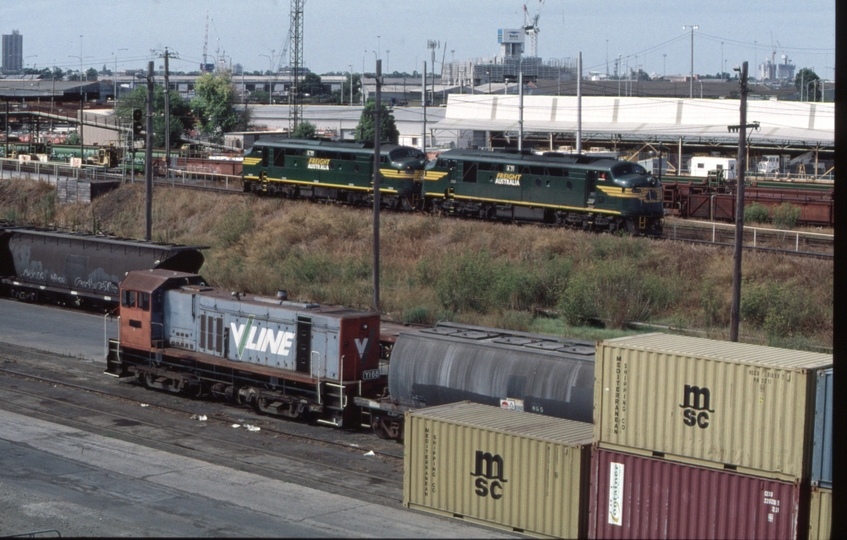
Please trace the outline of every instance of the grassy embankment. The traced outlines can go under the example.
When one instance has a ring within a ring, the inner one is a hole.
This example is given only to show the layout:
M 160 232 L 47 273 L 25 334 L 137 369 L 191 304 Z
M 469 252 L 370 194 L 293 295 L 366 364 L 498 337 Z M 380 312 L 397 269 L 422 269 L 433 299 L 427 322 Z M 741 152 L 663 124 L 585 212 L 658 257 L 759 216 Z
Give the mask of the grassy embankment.
M 630 321 L 657 324 L 720 339 L 728 339 L 732 280 L 732 251 L 728 249 L 531 226 L 520 226 L 417 215 L 383 214 L 381 222 L 381 310 L 392 320 L 421 323 L 443 320 L 592 339 L 611 337 L 637 332 L 625 328 Z M 159 189 L 154 196 L 153 240 L 195 245 L 210 245 L 202 273 L 213 285 L 244 292 L 273 295 L 277 289 L 288 289 L 290 298 L 367 309 L 372 297 L 372 213 L 344 207 L 274 199 L 203 194 L 175 189 Z M 741 340 L 797 349 L 831 348 L 833 332 L 833 262 L 745 251 L 743 265 Z M 30 182 L 2 181 L 0 185 L 0 219 L 136 238 L 144 237 L 144 192 L 141 184 L 127 186 L 86 205 L 58 205 L 51 187 Z M 605 328 L 597 327 L 596 318 L 605 322 Z

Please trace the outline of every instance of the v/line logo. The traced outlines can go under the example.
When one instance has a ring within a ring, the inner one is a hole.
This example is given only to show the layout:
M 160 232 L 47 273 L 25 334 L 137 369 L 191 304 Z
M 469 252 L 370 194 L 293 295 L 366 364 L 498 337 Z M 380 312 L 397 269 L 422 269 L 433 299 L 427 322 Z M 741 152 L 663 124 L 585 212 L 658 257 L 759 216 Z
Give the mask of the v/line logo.
M 475 466 L 471 476 L 477 478 L 474 482 L 476 495 L 480 497 L 486 497 L 490 495 L 492 499 L 499 500 L 503 495 L 504 484 L 508 482 L 504 476 L 504 463 L 503 458 L 499 455 L 477 450 L 475 454 Z
M 678 406 L 684 409 L 683 414 L 683 423 L 690 427 L 697 426 L 702 429 L 708 428 L 710 419 L 709 414 L 715 412 L 710 405 L 710 390 L 705 387 L 701 387 L 690 385 L 685 385 L 683 393 L 683 403 Z
M 231 331 L 236 346 L 238 358 L 241 359 L 245 350 L 253 350 L 287 357 L 290 353 L 294 346 L 296 333 L 282 330 L 276 331 L 270 328 L 260 327 L 254 324 L 255 316 L 250 315 L 246 324 L 230 323 Z M 355 338 L 354 342 L 360 357 L 364 358 L 368 349 L 369 338 Z

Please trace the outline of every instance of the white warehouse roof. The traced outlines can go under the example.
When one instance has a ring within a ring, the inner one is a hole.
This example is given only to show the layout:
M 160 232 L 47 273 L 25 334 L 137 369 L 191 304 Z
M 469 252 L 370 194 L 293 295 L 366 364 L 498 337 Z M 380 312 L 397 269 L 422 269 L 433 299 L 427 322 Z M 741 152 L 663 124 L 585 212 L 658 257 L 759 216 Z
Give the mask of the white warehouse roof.
M 740 100 L 624 97 L 593 97 L 582 97 L 582 130 L 584 135 L 613 134 L 644 140 L 738 140 L 738 134 L 728 132 L 728 126 L 740 124 Z M 760 130 L 749 132 L 749 142 L 834 147 L 834 103 L 748 100 L 747 123 L 759 122 Z M 519 131 L 519 96 L 450 94 L 445 119 L 433 125 L 432 129 L 463 130 Z M 578 97 L 574 96 L 523 96 L 523 132 L 577 132 Z

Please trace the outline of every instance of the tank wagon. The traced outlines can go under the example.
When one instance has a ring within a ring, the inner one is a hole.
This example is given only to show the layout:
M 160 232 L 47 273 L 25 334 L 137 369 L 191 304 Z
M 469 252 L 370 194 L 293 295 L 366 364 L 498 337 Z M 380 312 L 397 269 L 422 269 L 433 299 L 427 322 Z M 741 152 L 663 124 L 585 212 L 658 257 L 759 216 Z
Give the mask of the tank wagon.
M 363 426 L 370 426 L 380 437 L 403 439 L 403 415 L 410 410 L 465 400 L 590 423 L 593 419 L 594 343 L 542 335 L 450 323 L 441 323 L 436 327 L 400 333 L 392 350 L 389 364 L 387 395 L 375 398 L 356 398 L 355 402 L 363 409 Z
M 372 205 L 375 149 L 373 142 L 337 142 L 295 139 L 256 141 L 244 158 L 242 170 L 244 191 L 293 198 L 312 199 L 358 205 Z M 421 186 L 420 182 L 426 158 L 423 153 L 413 147 L 382 144 L 380 150 L 380 193 L 382 205 L 387 208 L 411 210 L 417 205 Z
M 356 424 L 360 417 L 352 398 L 374 393 L 380 377 L 379 314 L 261 297 L 247 297 L 206 286 L 200 275 L 162 270 L 131 271 L 121 285 L 121 307 L 118 339 L 109 341 L 106 373 L 118 377 L 134 377 L 147 387 L 192 395 L 224 398 L 255 407 L 258 411 L 295 418 L 305 418 L 340 427 Z
M 621 229 L 635 234 L 660 235 L 663 213 L 661 184 L 639 164 L 611 159 L 549 152 L 539 155 L 523 152 L 493 152 L 474 150 L 448 150 L 428 163 L 424 175 L 422 194 L 424 207 L 455 215 L 497 220 L 539 222 L 613 232 Z
M 109 310 L 117 307 L 119 284 L 130 270 L 156 268 L 189 272 L 198 272 L 204 261 L 201 251 L 208 246 L 189 246 L 158 243 L 86 234 L 62 232 L 23 227 L 8 227 L 0 230 L 0 287 L 3 295 L 24 301 L 42 303 L 53 303 L 95 310 Z

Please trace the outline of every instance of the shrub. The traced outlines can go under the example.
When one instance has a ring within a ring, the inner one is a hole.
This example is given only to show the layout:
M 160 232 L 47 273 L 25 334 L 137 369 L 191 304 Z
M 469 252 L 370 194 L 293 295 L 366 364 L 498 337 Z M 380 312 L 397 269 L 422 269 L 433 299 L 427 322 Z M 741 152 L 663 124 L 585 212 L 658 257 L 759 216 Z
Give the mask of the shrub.
M 770 212 L 767 206 L 757 202 L 751 204 L 746 206 L 744 210 L 744 221 L 751 223 L 765 223 L 769 221 Z
M 794 229 L 801 212 L 801 208 L 786 202 L 773 209 L 773 220 L 774 226 L 780 229 Z
M 491 257 L 486 249 L 479 252 L 470 252 L 458 256 L 450 266 L 442 269 L 434 282 L 436 293 L 443 306 L 453 311 L 474 311 L 478 313 L 486 313 L 494 303 L 493 286 L 495 274 L 493 270 Z
M 817 306 L 805 291 L 794 283 L 770 283 L 754 284 L 745 279 L 741 294 L 740 314 L 743 321 L 756 328 L 763 330 L 769 338 L 792 336 L 804 330 L 811 330 L 824 323 L 828 316 L 825 312 L 825 307 Z
M 639 268 L 630 258 L 605 260 L 585 269 L 571 279 L 560 300 L 559 307 L 561 314 L 570 325 L 583 325 L 591 318 L 598 317 L 604 319 L 610 328 L 622 329 L 628 321 L 646 321 L 654 312 L 667 308 L 680 296 L 681 286 L 677 277 L 669 276 L 662 276 Z
M 591 273 L 580 273 L 572 278 L 563 292 L 558 305 L 562 317 L 569 326 L 581 326 L 587 324 L 591 318 L 597 317 L 597 309 L 596 305 L 597 295 L 597 284 Z
M 412 324 L 430 324 L 434 322 L 434 318 L 430 308 L 423 306 L 418 306 L 403 311 L 401 317 L 402 322 Z

